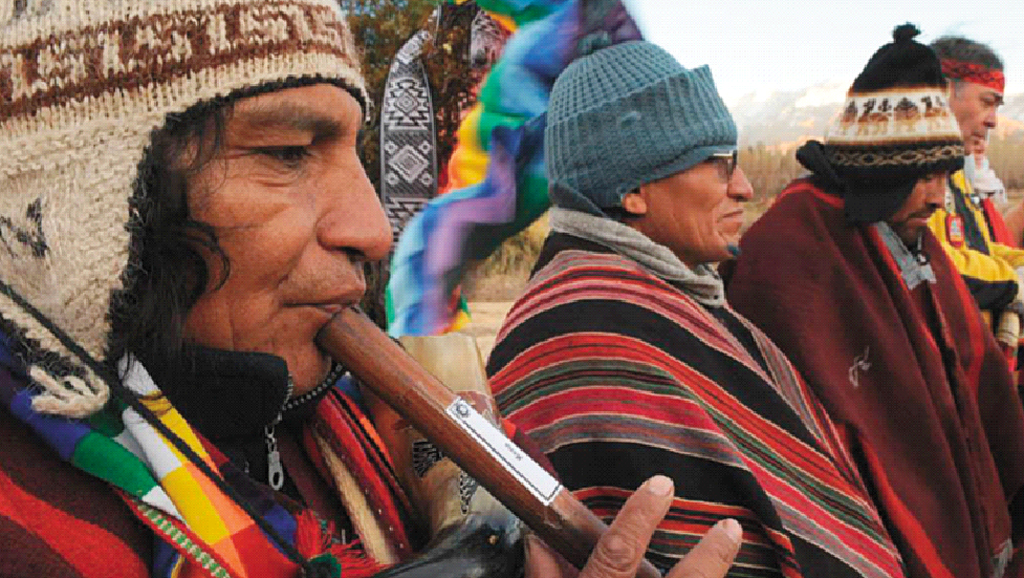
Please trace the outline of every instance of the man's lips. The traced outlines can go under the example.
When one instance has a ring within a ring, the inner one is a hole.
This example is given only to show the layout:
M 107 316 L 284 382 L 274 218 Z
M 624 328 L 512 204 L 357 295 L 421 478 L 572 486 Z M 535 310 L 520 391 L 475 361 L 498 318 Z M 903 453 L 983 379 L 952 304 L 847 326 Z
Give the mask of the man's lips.
M 296 303 L 289 306 L 295 308 L 308 308 L 322 312 L 327 315 L 332 317 L 347 308 L 357 304 L 358 300 L 344 298 L 342 299 Z
M 928 221 L 935 212 L 931 210 L 929 211 L 922 211 L 914 213 L 907 217 L 904 222 L 904 225 L 910 225 L 915 227 L 926 226 Z
M 347 306 L 339 303 L 328 303 L 324 304 L 315 305 L 317 308 L 331 315 L 334 315 L 342 311 Z
M 728 213 L 720 218 L 719 223 L 723 226 L 732 229 L 734 226 L 737 230 L 743 226 L 745 219 L 745 215 L 742 209 Z

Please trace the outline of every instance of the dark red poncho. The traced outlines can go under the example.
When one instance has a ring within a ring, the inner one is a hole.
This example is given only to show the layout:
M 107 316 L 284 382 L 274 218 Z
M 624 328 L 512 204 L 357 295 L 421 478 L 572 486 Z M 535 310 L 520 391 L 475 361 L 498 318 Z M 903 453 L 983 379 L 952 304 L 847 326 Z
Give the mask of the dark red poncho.
M 742 256 L 729 273 L 728 300 L 779 345 L 827 407 L 875 498 L 912 577 L 987 578 L 1006 561 L 998 558 L 1011 536 L 1011 522 L 1020 538 L 1022 518 L 1008 506 L 1024 485 L 1024 413 L 1005 362 L 990 331 L 984 326 L 970 294 L 930 231 L 924 234 L 923 247 L 938 281 L 908 290 L 892 257 L 874 227 L 846 223 L 840 198 L 814 187 L 808 179 L 793 182 L 741 241 Z

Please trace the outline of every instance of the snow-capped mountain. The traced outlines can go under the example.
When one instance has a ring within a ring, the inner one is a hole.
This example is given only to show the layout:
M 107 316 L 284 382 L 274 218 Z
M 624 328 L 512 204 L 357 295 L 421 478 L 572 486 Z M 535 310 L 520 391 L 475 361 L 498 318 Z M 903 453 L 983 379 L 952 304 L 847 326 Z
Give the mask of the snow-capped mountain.
M 848 86 L 835 83 L 826 83 L 800 90 L 750 93 L 728 104 L 738 127 L 741 146 L 754 145 L 760 142 L 770 146 L 782 143 L 796 143 L 812 138 L 822 139 L 844 101 Z M 1004 105 L 1000 110 L 1000 125 L 997 129 L 995 138 L 1024 138 L 1024 93 L 1006 96 Z

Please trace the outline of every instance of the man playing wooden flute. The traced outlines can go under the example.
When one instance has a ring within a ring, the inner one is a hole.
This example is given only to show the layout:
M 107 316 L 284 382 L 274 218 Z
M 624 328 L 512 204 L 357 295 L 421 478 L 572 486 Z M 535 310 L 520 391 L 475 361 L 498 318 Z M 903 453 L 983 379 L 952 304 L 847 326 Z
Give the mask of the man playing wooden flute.
M 358 159 L 356 144 L 369 104 L 345 17 L 334 0 L 149 0 L 4 0 L 0 2 L 0 484 L 0 577 L 367 577 L 413 559 L 419 543 L 406 501 L 356 389 L 314 338 L 335 314 L 358 301 L 364 292 L 363 264 L 386 256 L 391 237 L 383 211 Z M 671 493 L 672 481 L 656 477 L 640 489 L 581 574 L 591 578 L 622 576 L 635 568 Z M 722 524 L 672 576 L 721 576 L 729 565 L 739 526 Z M 539 543 L 526 567 L 532 575 L 568 576 Z M 478 575 L 455 564 L 451 576 Z

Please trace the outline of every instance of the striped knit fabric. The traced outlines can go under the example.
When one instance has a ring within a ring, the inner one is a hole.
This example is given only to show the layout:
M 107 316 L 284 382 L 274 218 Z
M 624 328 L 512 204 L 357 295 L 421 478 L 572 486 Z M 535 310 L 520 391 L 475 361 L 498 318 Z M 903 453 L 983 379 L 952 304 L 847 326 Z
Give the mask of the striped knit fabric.
M 604 247 L 562 233 L 550 236 L 526 292 L 510 311 L 487 368 L 503 414 L 536 440 L 568 487 L 603 518 L 610 521 L 630 493 L 648 476 L 664 472 L 675 480 L 677 497 L 651 542 L 649 557 L 664 568 L 685 554 L 716 521 L 730 516 L 744 527 L 743 544 L 729 576 L 903 576 L 901 562 L 842 447 L 833 426 L 780 351 L 753 326 L 726 307 L 713 310 L 702 307 L 680 290 Z

